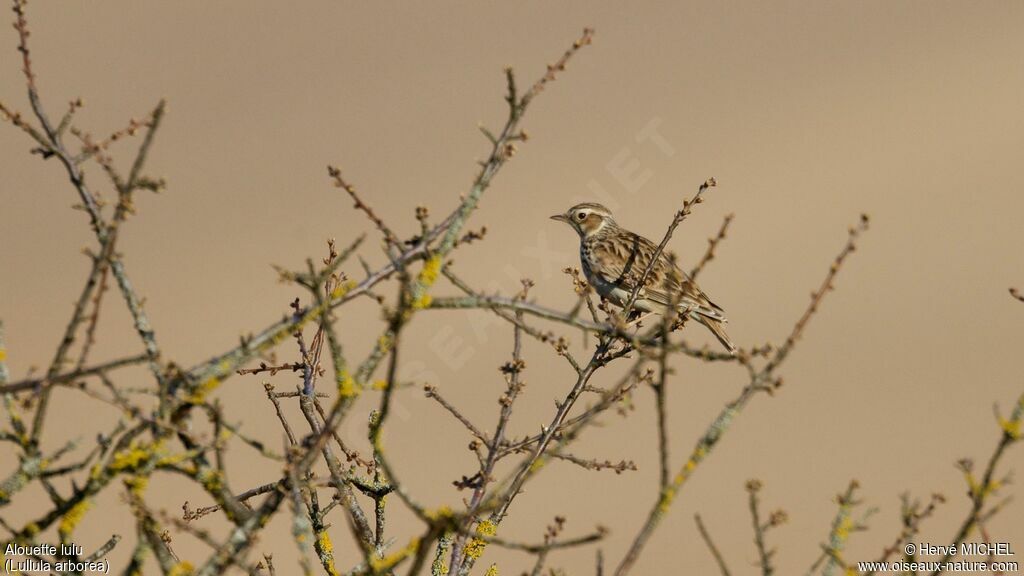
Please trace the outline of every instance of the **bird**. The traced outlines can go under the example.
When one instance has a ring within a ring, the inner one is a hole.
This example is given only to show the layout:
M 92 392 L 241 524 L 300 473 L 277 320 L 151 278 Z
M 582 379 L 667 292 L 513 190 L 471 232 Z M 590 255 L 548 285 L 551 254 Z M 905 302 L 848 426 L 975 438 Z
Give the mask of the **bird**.
M 588 202 L 577 204 L 564 213 L 553 215 L 551 219 L 568 224 L 579 236 L 582 269 L 587 280 L 601 297 L 621 307 L 626 307 L 634 289 L 658 250 L 657 245 L 640 235 L 620 227 L 609 209 L 600 204 Z M 635 300 L 633 308 L 639 311 L 664 314 L 677 301 L 677 312 L 684 313 L 710 330 L 730 353 L 735 354 L 737 349 L 724 330 L 723 324 L 727 322 L 723 309 L 710 300 L 694 281 L 663 251 L 658 256 Z

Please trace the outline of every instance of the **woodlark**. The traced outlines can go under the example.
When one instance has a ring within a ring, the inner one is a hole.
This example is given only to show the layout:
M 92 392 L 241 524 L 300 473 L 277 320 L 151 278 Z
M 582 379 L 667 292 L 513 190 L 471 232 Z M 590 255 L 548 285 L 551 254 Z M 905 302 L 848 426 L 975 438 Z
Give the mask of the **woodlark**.
M 600 296 L 620 306 L 625 306 L 657 250 L 657 245 L 639 235 L 619 227 L 608 209 L 597 203 L 582 203 L 550 218 L 567 223 L 579 234 L 581 240 L 580 249 L 582 268 L 587 279 Z M 659 255 L 634 303 L 634 310 L 663 313 L 676 301 L 678 310 L 707 327 L 731 353 L 737 350 L 721 326 L 727 321 L 722 309 L 711 301 L 691 279 L 664 252 Z

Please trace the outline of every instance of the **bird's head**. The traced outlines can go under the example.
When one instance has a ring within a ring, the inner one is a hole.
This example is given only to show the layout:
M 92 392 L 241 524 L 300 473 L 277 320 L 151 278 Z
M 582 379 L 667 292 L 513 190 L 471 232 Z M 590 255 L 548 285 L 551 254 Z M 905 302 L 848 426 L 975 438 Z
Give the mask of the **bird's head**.
M 609 210 L 601 204 L 593 203 L 582 203 L 574 206 L 564 213 L 551 216 L 552 220 L 564 222 L 570 226 L 583 238 L 596 234 L 610 225 L 614 225 L 614 220 Z

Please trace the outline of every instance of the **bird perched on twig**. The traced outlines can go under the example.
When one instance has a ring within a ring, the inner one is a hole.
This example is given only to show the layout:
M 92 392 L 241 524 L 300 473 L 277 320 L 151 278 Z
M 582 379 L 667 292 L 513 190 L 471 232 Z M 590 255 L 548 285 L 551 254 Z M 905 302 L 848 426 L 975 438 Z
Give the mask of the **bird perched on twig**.
M 674 303 L 680 313 L 684 313 L 708 328 L 729 351 L 734 353 L 736 348 L 722 327 L 727 320 L 722 309 L 711 301 L 696 284 L 663 251 L 651 267 L 651 260 L 657 252 L 657 245 L 639 235 L 619 227 L 608 209 L 598 203 L 582 203 L 574 206 L 564 213 L 555 215 L 550 218 L 567 223 L 577 232 L 581 239 L 580 250 L 582 268 L 587 280 L 600 296 L 620 306 L 626 306 L 637 284 L 650 266 L 650 271 L 632 306 L 637 311 L 663 313 Z

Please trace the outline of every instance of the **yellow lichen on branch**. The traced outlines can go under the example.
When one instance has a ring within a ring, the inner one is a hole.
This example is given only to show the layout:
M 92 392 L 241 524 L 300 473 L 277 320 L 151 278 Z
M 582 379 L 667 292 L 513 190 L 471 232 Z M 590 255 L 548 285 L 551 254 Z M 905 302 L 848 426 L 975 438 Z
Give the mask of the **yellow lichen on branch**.
M 180 562 L 175 564 L 168 573 L 168 576 L 190 576 L 195 573 L 193 565 L 189 562 Z
M 340 398 L 345 398 L 345 399 L 358 397 L 361 391 L 361 387 L 355 380 L 347 370 L 342 370 L 338 372 L 337 381 L 337 391 Z
M 109 466 L 110 471 L 117 472 L 128 470 L 135 470 L 141 467 L 157 454 L 156 453 L 162 448 L 162 441 L 152 443 L 132 441 L 128 448 L 119 451 L 114 454 Z
M 408 544 L 403 548 L 383 558 L 371 557 L 370 564 L 375 574 L 389 570 L 406 558 L 414 554 L 418 551 L 421 544 L 421 539 L 417 537 L 410 540 Z
M 487 545 L 487 538 L 493 537 L 497 531 L 497 527 L 491 520 L 482 520 L 476 528 L 476 537 L 471 540 L 466 546 L 465 553 L 468 557 L 475 559 L 479 558 L 483 553 Z
M 425 263 L 423 268 L 420 273 L 418 279 L 420 284 L 425 287 L 429 287 L 435 283 L 440 273 L 442 261 L 442 259 L 440 255 L 435 254 L 428 258 Z
M 84 499 L 77 503 L 63 515 L 58 526 L 58 532 L 62 540 L 67 540 L 84 517 L 86 513 L 91 507 L 91 503 L 88 499 Z
M 315 547 L 323 566 L 330 576 L 338 576 L 338 572 L 335 566 L 333 550 L 333 544 L 329 535 L 326 530 L 322 530 L 318 535 Z

